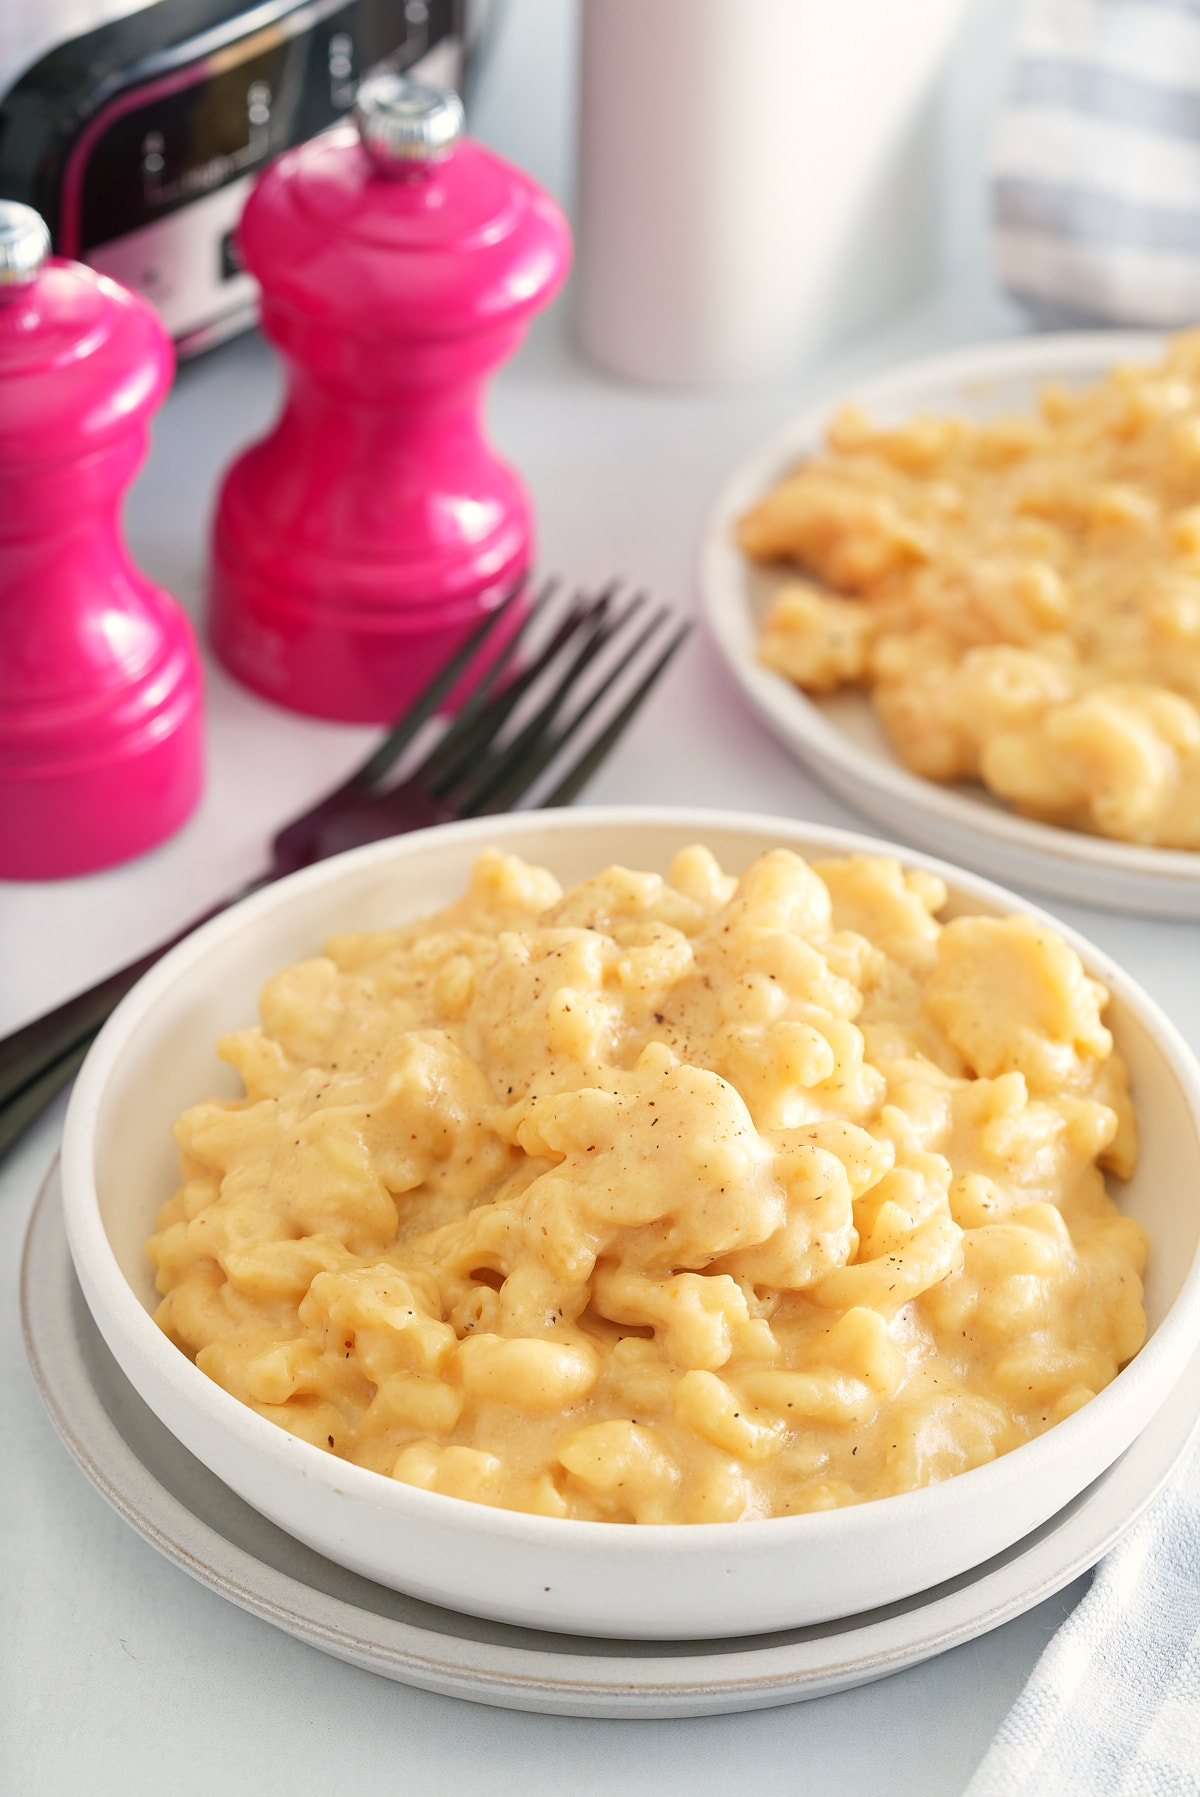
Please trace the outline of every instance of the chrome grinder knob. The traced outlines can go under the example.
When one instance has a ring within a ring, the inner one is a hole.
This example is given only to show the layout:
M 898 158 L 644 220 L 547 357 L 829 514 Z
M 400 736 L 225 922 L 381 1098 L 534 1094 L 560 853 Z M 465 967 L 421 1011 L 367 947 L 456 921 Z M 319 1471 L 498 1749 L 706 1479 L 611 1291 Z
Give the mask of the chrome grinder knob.
M 29 284 L 35 279 L 50 253 L 51 245 L 50 234 L 40 215 L 32 207 L 10 200 L 0 200 L 0 297 Z
M 386 72 L 366 78 L 358 90 L 353 114 L 364 146 L 374 162 L 384 172 L 402 173 L 417 163 L 438 163 L 448 155 L 464 129 L 464 112 L 458 96 L 451 91 Z

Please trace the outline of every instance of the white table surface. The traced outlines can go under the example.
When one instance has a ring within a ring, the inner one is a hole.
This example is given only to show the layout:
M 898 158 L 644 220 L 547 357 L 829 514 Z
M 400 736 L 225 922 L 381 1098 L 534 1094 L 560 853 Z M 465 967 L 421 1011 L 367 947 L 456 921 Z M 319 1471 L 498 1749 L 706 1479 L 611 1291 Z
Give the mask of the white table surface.
M 28 1797 L 240 1793 L 279 1797 L 316 1789 L 353 1797 L 384 1791 L 486 1790 L 490 1797 L 547 1793 L 709 1793 L 745 1786 L 761 1796 L 815 1790 L 928 1797 L 959 1794 L 1045 1643 L 1086 1587 L 1083 1580 L 1006 1627 L 921 1667 L 857 1691 L 789 1707 L 718 1719 L 618 1723 L 549 1718 L 488 1709 L 407 1689 L 329 1659 L 239 1611 L 162 1559 L 109 1510 L 60 1446 L 31 1384 L 17 1320 L 17 1267 L 29 1210 L 59 1141 L 61 1100 L 0 1167 L 0 1383 L 5 1449 L 0 1498 L 0 1792 Z M 977 257 L 964 253 L 932 296 L 867 342 L 772 387 L 713 397 L 627 389 L 586 368 L 571 351 L 565 307 L 546 318 L 494 389 L 493 436 L 529 479 L 541 519 L 542 565 L 588 581 L 621 572 L 691 607 L 691 551 L 709 495 L 745 448 L 818 391 L 908 355 L 1017 328 L 1015 316 L 989 290 Z M 171 843 L 134 864 L 82 880 L 0 887 L 0 1031 L 13 1027 L 164 936 L 257 869 L 270 828 L 344 774 L 374 733 L 293 718 L 254 699 L 208 664 L 209 782 L 199 813 Z M 731 806 L 868 828 L 808 777 L 744 707 L 701 628 L 582 802 L 662 801 Z M 128 508 L 131 543 L 145 568 L 201 616 L 206 520 L 218 468 L 271 417 L 279 386 L 272 354 L 252 335 L 185 369 L 157 424 L 153 452 Z M 1048 902 L 1137 976 L 1200 1047 L 1199 927 L 1127 918 Z

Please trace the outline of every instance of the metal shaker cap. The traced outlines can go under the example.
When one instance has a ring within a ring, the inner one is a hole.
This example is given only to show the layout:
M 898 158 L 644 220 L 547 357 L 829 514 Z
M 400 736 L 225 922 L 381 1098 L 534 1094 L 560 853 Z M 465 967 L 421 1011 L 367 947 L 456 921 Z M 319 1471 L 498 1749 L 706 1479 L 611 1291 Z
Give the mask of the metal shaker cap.
M 40 215 L 32 207 L 10 200 L 0 200 L 0 301 L 7 293 L 33 282 L 51 250 L 50 234 Z
M 387 72 L 366 78 L 358 88 L 354 116 L 363 143 L 372 160 L 382 171 L 400 173 L 418 163 L 437 163 L 448 155 L 465 127 L 462 104 L 454 92 Z

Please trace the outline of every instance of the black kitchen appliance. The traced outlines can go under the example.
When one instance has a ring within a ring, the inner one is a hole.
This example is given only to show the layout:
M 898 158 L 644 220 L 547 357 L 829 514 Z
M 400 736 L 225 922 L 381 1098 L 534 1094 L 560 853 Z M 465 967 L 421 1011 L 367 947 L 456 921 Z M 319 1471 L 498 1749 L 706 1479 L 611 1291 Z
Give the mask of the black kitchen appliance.
M 232 0 L 156 0 L 45 48 L 22 70 L 0 77 L 0 196 L 33 205 L 48 223 L 56 252 L 88 262 L 153 302 L 184 355 L 205 348 L 253 321 L 256 285 L 239 264 L 234 231 L 250 186 L 263 164 L 283 150 L 328 128 L 349 111 L 360 78 L 381 66 L 424 76 L 447 86 L 460 86 L 464 51 L 464 0 Z M 44 44 L 47 20 L 41 13 L 38 26 Z

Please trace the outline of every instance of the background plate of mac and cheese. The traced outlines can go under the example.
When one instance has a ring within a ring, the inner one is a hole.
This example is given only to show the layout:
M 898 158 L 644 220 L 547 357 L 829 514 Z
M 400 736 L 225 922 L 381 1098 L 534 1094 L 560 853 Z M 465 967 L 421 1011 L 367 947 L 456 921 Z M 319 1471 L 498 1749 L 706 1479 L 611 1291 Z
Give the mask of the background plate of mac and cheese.
M 716 499 L 701 537 L 699 579 L 707 616 L 722 654 L 748 701 L 771 730 L 808 766 L 854 807 L 931 851 L 968 862 L 989 875 L 1107 908 L 1186 918 L 1200 917 L 1200 851 L 1146 846 L 1057 826 L 1020 815 L 975 783 L 940 784 L 908 770 L 893 751 L 866 691 L 845 686 L 826 695 L 808 694 L 759 661 L 759 638 L 771 598 L 790 576 L 782 565 L 756 565 L 738 548 L 737 522 L 783 477 L 822 447 L 830 420 L 848 404 L 881 426 L 901 426 L 919 415 L 958 415 L 979 419 L 1033 411 L 1045 386 L 1088 387 L 1119 365 L 1153 363 L 1162 355 L 1162 339 L 1134 333 L 1097 333 L 1024 339 L 965 350 L 908 365 L 813 407 L 784 426 L 738 465 Z

